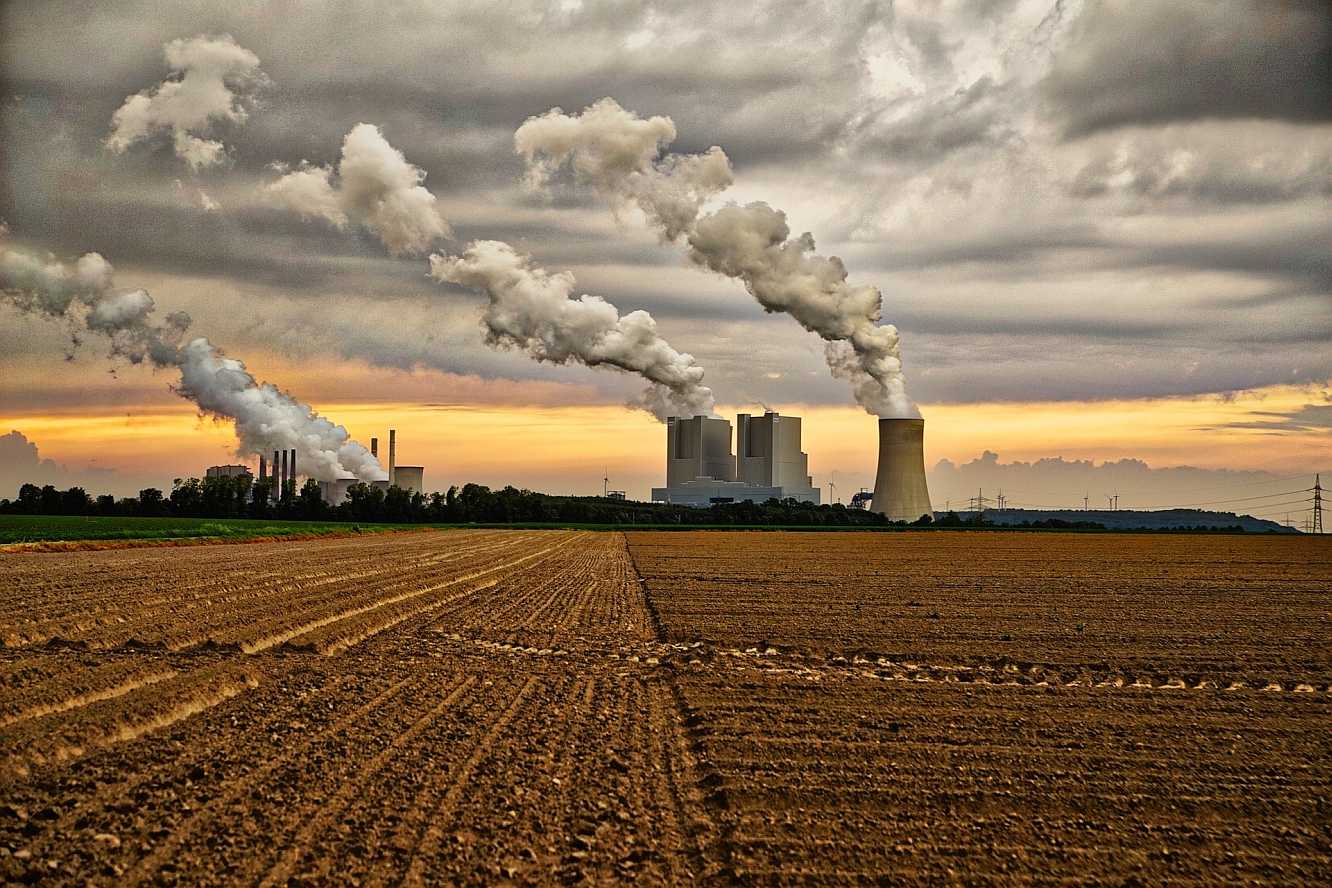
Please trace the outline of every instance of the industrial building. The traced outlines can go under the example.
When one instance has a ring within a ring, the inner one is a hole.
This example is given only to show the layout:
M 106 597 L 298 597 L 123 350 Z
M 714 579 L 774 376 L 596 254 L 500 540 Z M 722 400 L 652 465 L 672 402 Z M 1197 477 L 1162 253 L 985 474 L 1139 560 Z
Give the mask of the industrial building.
M 424 482 L 424 466 L 400 466 L 396 464 L 397 450 L 396 429 L 389 429 L 388 461 L 388 480 L 367 482 L 367 486 L 387 491 L 391 486 L 396 486 L 410 494 L 425 493 Z M 348 489 L 359 481 L 354 477 L 349 476 L 330 481 L 320 481 L 321 498 L 329 505 L 336 506 L 345 501 Z M 370 449 L 372 456 L 379 458 L 379 439 L 373 436 L 370 440 Z
M 801 451 L 801 419 L 797 417 L 783 417 L 774 412 L 768 412 L 759 418 L 746 414 L 738 414 L 736 428 L 737 460 L 737 481 L 758 486 L 778 487 L 793 491 L 805 491 L 814 489 L 812 478 L 808 472 L 808 455 Z
M 205 473 L 205 478 L 251 476 L 251 471 L 249 467 L 244 465 L 220 465 L 208 467 Z
M 667 487 L 652 489 L 652 501 L 701 507 L 721 503 L 793 498 L 802 501 L 820 504 L 820 491 L 815 488 L 808 473 L 808 456 L 801 451 L 801 420 L 796 417 L 783 417 L 772 411 L 760 417 L 738 414 L 737 454 L 732 453 L 732 427 L 728 420 L 705 416 L 667 418 Z
M 697 479 L 736 481 L 736 463 L 731 449 L 732 435 L 731 424 L 725 419 L 699 415 L 691 418 L 671 417 L 667 419 L 667 487 L 672 488 Z

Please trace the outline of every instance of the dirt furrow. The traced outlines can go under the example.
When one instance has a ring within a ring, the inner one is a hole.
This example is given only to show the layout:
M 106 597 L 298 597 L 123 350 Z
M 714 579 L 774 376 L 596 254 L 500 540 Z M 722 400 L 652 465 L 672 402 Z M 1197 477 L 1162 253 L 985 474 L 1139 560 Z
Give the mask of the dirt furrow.
M 343 782 L 334 796 L 322 805 L 314 815 L 308 818 L 290 842 L 280 859 L 260 880 L 261 887 L 285 884 L 291 877 L 310 846 L 311 840 L 337 818 L 357 794 L 363 791 L 368 781 L 378 773 L 393 757 L 398 755 L 437 719 L 456 704 L 477 680 L 475 676 L 465 676 L 453 683 L 439 702 L 360 767 L 351 778 Z
M 451 776 L 451 784 L 430 818 L 410 859 L 404 878 L 404 883 L 415 885 L 425 884 L 425 874 L 432 860 L 439 854 L 445 831 L 452 825 L 454 809 L 465 791 L 476 769 L 492 752 L 497 741 L 504 733 L 529 695 L 538 687 L 539 677 L 530 676 L 508 705 L 498 716 L 456 773 Z
M 131 884 L 151 879 L 165 861 L 178 852 L 182 844 L 205 827 L 211 826 L 221 812 L 236 805 L 243 798 L 254 793 L 255 788 L 272 779 L 274 772 L 299 760 L 318 740 L 341 732 L 369 715 L 383 711 L 389 703 L 414 681 L 420 681 L 420 677 L 409 675 L 341 717 L 316 735 L 308 737 L 268 759 L 240 779 L 233 780 L 224 792 L 220 793 L 175 828 L 125 875 L 125 882 Z

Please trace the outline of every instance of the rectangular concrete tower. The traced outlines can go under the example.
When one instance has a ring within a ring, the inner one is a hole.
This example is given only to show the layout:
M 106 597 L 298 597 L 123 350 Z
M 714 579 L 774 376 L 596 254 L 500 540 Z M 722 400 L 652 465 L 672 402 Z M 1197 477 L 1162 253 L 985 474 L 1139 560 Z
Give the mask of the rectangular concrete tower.
M 736 432 L 737 479 L 746 483 L 796 490 L 812 488 L 812 479 L 808 472 L 808 456 L 801 451 L 801 419 L 769 411 L 759 418 L 738 413 Z
M 735 459 L 731 451 L 731 424 L 727 420 L 699 415 L 694 417 L 668 417 L 667 422 L 667 487 L 701 478 L 735 481 Z

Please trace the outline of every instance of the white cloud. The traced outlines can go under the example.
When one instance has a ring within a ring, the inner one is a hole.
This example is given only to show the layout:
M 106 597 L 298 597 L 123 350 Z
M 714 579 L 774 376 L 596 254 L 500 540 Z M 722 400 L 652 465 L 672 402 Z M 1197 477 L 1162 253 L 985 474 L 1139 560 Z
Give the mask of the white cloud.
M 451 228 L 438 209 L 436 197 L 423 186 L 425 172 L 407 161 L 403 153 L 389 144 L 378 127 L 364 122 L 355 126 L 344 139 L 338 168 L 306 165 L 266 186 L 265 191 L 274 202 L 305 217 L 321 218 L 341 229 L 356 221 L 375 234 L 394 255 L 423 252 L 439 239 L 451 237 Z
M 164 46 L 165 58 L 173 76 L 157 86 L 128 97 L 113 116 L 111 131 L 104 144 L 112 151 L 120 155 L 139 142 L 152 140 L 160 134 L 170 133 L 175 154 L 195 170 L 221 164 L 227 155 L 225 145 L 219 140 L 204 138 L 214 124 L 223 122 L 242 123 L 249 117 L 245 104 L 248 92 L 264 80 L 257 56 L 226 34 L 217 37 L 199 36 L 171 41 Z

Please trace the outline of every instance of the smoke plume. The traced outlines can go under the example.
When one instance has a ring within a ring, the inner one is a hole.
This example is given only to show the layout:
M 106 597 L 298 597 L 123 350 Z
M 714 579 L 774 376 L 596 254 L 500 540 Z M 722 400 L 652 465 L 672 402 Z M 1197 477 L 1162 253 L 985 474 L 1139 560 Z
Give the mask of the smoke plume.
M 431 274 L 435 279 L 476 289 L 487 295 L 489 302 L 483 317 L 489 345 L 517 347 L 535 359 L 560 364 L 575 362 L 595 367 L 607 365 L 640 375 L 651 382 L 636 405 L 662 419 L 672 415 L 711 414 L 715 403 L 711 389 L 703 384 L 704 371 L 690 354 L 678 352 L 658 333 L 653 316 L 641 309 L 621 316 L 614 304 L 586 294 L 574 298 L 575 277 L 567 271 L 552 273 L 538 267 L 503 241 L 479 241 L 471 243 L 461 256 L 431 255 Z
M 667 240 L 674 240 L 688 231 L 705 202 L 732 185 L 732 171 L 726 154 L 716 145 L 703 154 L 658 156 L 676 138 L 676 129 L 670 118 L 657 116 L 645 120 L 606 97 L 572 117 L 558 108 L 527 120 L 515 133 L 515 149 L 526 161 L 528 186 L 537 189 L 545 188 L 564 165 L 570 167 L 579 183 L 589 185 L 615 200 L 635 203 Z
M 129 361 L 179 369 L 181 381 L 174 391 L 197 405 L 201 412 L 234 422 L 241 455 L 263 454 L 282 449 L 295 449 L 302 472 L 319 480 L 331 480 L 352 475 L 362 480 L 384 480 L 387 475 L 366 448 L 350 439 L 346 429 L 316 414 L 313 409 L 269 384 L 257 382 L 240 361 L 227 357 L 202 336 L 180 345 L 191 319 L 183 312 L 170 313 L 161 324 L 154 321 L 154 301 L 144 289 L 116 289 L 111 265 L 98 253 L 83 254 L 72 266 L 0 244 L 0 290 L 5 300 L 22 311 L 64 320 L 76 332 L 84 330 L 104 335 L 111 344 L 112 355 Z
M 378 126 L 361 122 L 344 137 L 340 161 L 336 168 L 305 163 L 264 188 L 272 201 L 307 218 L 322 218 L 342 230 L 354 222 L 375 233 L 393 255 L 422 253 L 439 239 L 453 236 L 448 224 L 438 210 L 435 196 L 422 185 L 427 173 L 408 162 L 403 154 L 386 140 Z
M 351 475 L 363 481 L 386 480 L 388 476 L 376 459 L 363 445 L 351 440 L 346 429 L 317 414 L 312 408 L 270 384 L 257 382 L 241 361 L 225 356 L 205 338 L 195 338 L 180 349 L 178 361 L 181 377 L 178 393 L 197 404 L 204 413 L 233 420 L 241 454 L 262 454 L 275 450 L 296 449 L 299 469 L 308 476 L 327 481 Z
M 701 206 L 732 183 L 730 164 L 720 147 L 698 155 L 662 154 L 677 133 L 669 118 L 655 117 L 645 120 L 606 97 L 573 117 L 557 109 L 526 121 L 515 133 L 515 149 L 526 160 L 528 184 L 544 188 L 562 168 L 569 167 L 576 182 L 592 187 L 615 202 L 636 204 L 665 241 L 685 240 L 690 260 L 699 266 L 740 281 L 766 311 L 785 313 L 826 341 L 825 356 L 833 375 L 850 381 L 856 400 L 870 413 L 881 416 L 917 416 L 917 411 L 905 392 L 898 332 L 893 325 L 881 325 L 882 294 L 875 286 L 851 284 L 841 259 L 818 255 L 810 233 L 792 236 L 784 213 L 762 202 L 727 206 L 700 217 Z
M 172 76 L 155 87 L 128 97 L 114 114 L 106 146 L 119 155 L 138 142 L 151 140 L 159 134 L 170 133 L 175 153 L 195 170 L 219 164 L 225 159 L 225 146 L 221 141 L 204 138 L 215 122 L 243 123 L 248 117 L 246 105 L 252 90 L 267 81 L 255 54 L 237 44 L 231 36 L 226 34 L 216 37 L 201 35 L 188 39 L 176 39 L 164 45 L 164 54 Z

